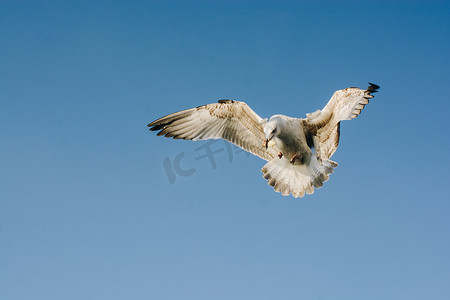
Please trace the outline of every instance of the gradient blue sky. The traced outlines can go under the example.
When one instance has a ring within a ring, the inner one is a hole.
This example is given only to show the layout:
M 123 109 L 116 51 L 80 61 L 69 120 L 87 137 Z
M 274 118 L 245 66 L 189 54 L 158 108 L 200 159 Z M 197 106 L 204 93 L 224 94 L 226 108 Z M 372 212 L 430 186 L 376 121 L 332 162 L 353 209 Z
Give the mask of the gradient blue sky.
M 374 1 L 326 2 L 278 1 L 0 1 L 0 299 L 155 299 L 162 300 L 281 299 L 346 300 L 411 299 L 450 299 L 450 206 L 448 194 L 449 162 L 450 5 L 449 1 Z M 148 131 L 146 124 L 165 114 L 226 98 L 245 101 L 263 118 L 278 113 L 301 117 L 324 106 L 335 90 L 353 86 L 365 88 L 370 80 L 382 88 L 358 119 L 341 124 L 341 144 L 333 159 L 341 164 L 329 181 L 313 195 L 298 200 L 275 193 L 261 176 L 262 159 L 234 152 L 232 158 L 221 140 L 211 145 L 215 153 L 215 170 L 207 159 L 198 159 L 205 142 L 177 141 L 161 138 Z M 171 185 L 162 163 L 182 154 L 181 167 L 194 170 L 192 176 L 177 176 Z

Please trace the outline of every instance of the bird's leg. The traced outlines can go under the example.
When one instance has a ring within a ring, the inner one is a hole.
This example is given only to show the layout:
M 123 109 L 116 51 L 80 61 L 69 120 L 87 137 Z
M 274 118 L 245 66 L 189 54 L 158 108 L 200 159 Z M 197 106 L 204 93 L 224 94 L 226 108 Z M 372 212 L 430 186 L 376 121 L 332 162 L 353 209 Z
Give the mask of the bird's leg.
M 300 156 L 297 154 L 296 154 L 290 159 L 290 163 L 293 164 L 294 164 L 296 160 L 300 158 L 301 160 L 301 156 Z
M 281 150 L 278 154 L 278 157 L 281 159 L 283 155 L 281 152 Z

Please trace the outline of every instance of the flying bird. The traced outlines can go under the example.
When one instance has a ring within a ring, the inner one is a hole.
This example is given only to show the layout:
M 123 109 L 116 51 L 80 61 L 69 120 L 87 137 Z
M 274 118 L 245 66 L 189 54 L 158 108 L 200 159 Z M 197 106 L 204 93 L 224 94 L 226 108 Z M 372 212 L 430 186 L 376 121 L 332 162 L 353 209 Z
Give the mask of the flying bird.
M 336 91 L 323 109 L 312 113 L 307 113 L 305 118 L 295 118 L 282 115 L 274 115 L 268 119 L 263 119 L 252 110 L 246 103 L 232 100 L 220 100 L 216 103 L 204 105 L 174 113 L 156 120 L 148 125 L 151 131 L 159 131 L 157 135 L 179 139 L 191 140 L 224 139 L 253 154 L 267 161 L 266 165 L 261 169 L 263 176 L 275 190 L 285 196 L 291 194 L 295 197 L 302 197 L 306 194 L 312 194 L 315 188 L 322 187 L 338 164 L 330 159 L 338 147 L 341 121 L 356 118 L 380 87 L 375 84 L 369 83 L 367 90 L 352 87 Z

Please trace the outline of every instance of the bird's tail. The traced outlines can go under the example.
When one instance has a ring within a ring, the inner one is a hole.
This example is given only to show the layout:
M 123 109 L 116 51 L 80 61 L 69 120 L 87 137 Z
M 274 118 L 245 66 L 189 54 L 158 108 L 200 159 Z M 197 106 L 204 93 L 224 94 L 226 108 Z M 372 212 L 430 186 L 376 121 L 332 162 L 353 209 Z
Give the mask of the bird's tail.
M 323 187 L 323 183 L 329 179 L 329 174 L 333 173 L 333 168 L 337 167 L 337 163 L 330 160 L 325 160 L 320 163 L 313 154 L 309 165 L 305 165 L 291 164 L 289 160 L 284 157 L 280 159 L 276 158 L 266 164 L 261 170 L 263 174 L 264 178 L 268 180 L 268 184 L 274 187 L 275 191 L 282 193 L 285 196 L 291 194 L 295 197 L 302 197 L 306 194 L 312 194 L 315 188 Z

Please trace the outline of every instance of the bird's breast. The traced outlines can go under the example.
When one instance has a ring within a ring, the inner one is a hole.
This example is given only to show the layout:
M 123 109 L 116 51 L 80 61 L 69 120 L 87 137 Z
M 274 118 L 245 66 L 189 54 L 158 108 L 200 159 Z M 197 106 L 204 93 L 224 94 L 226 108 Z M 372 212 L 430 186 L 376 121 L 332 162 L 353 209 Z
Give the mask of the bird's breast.
M 284 156 L 289 157 L 293 157 L 294 155 L 309 156 L 311 155 L 311 151 L 307 144 L 305 135 L 301 129 L 290 134 L 281 134 L 274 138 L 276 145 L 280 150 Z

